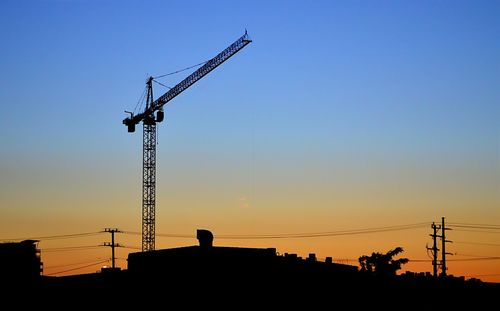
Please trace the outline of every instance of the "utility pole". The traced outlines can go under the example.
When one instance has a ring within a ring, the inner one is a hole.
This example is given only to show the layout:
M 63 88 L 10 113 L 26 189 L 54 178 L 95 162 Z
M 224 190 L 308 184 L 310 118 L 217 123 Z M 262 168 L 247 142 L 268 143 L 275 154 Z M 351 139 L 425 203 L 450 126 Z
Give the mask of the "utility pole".
M 110 246 L 112 250 L 112 268 L 115 269 L 115 247 L 120 247 L 121 245 L 117 243 L 115 244 L 114 236 L 116 232 L 121 232 L 116 228 L 105 228 L 105 232 L 107 232 L 111 233 L 111 243 L 107 242 L 104 242 L 103 246 Z
M 452 255 L 452 253 L 449 253 L 445 251 L 446 243 L 452 243 L 452 241 L 448 240 L 446 240 L 446 233 L 445 235 L 446 230 L 453 230 L 445 227 L 445 217 L 442 217 L 441 232 L 442 232 L 441 236 L 442 246 L 441 250 L 442 254 L 441 267 L 441 276 L 444 277 L 447 275 L 446 270 L 447 272 L 446 261 L 446 255 Z
M 437 234 L 437 230 L 441 228 L 433 222 L 431 226 L 431 227 L 433 230 L 433 234 L 430 234 L 430 235 L 433 239 L 433 244 L 432 248 L 427 248 L 427 249 L 432 251 L 433 257 L 432 263 L 433 267 L 433 276 L 436 277 L 437 277 L 438 274 L 437 273 L 438 268 L 437 265 L 437 258 L 439 249 L 437 247 L 437 239 L 438 235 Z

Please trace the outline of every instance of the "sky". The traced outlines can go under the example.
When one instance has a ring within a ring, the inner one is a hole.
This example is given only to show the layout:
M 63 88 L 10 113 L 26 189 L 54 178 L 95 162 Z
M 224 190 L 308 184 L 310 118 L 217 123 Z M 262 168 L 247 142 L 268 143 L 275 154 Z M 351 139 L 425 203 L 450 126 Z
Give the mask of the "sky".
M 110 234 L 96 233 L 106 228 L 120 228 L 115 241 L 130 248 L 118 248 L 118 265 L 126 269 L 126 256 L 141 246 L 142 129 L 131 135 L 122 123 L 126 110 L 140 111 L 140 99 L 147 78 L 173 72 L 211 59 L 247 31 L 253 42 L 165 106 L 165 121 L 158 126 L 157 166 L 156 249 L 198 244 L 193 235 L 199 227 L 213 231 L 217 246 L 275 247 L 279 253 L 314 254 L 357 265 L 357 257 L 402 246 L 411 262 L 402 269 L 419 272 L 432 271 L 426 247 L 431 245 L 431 224 L 445 217 L 449 225 L 447 251 L 454 254 L 447 273 L 500 282 L 500 84 L 500 1 L 181 1 L 53 0 L 23 1 L 0 1 L 0 240 L 92 233 L 71 238 L 40 238 L 45 275 L 59 275 L 94 272 L 110 257 L 110 249 L 96 246 L 110 241 Z M 268 239 L 224 239 L 217 236 L 332 232 L 382 228 L 399 225 L 407 230 L 315 237 Z M 157 80 L 172 88 L 195 68 Z M 155 98 L 169 90 L 154 83 Z M 173 239 L 171 233 L 192 236 Z

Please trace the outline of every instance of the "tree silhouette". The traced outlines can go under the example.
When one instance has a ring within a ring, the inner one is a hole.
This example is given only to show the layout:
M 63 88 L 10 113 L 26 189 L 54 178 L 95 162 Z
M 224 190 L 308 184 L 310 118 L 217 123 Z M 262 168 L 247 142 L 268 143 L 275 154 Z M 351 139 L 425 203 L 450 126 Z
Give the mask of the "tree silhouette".
M 391 276 L 396 275 L 396 271 L 401 269 L 401 265 L 408 263 L 409 259 L 408 258 L 392 259 L 397 255 L 403 252 L 403 248 L 399 247 L 394 248 L 396 249 L 391 250 L 384 254 L 374 252 L 370 257 L 366 255 L 359 257 L 359 262 L 361 266 L 361 271 L 372 273 L 378 275 L 382 275 Z

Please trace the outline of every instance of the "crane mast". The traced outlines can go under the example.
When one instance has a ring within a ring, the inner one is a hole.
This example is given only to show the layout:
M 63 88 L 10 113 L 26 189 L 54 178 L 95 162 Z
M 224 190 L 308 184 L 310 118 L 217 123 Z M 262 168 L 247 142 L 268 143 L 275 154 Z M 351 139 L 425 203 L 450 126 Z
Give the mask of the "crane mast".
M 142 209 L 142 251 L 155 250 L 155 222 L 156 200 L 156 146 L 157 142 L 156 127 L 156 120 L 151 115 L 143 120 L 143 164 Z M 150 77 L 147 82 L 146 110 L 153 102 L 153 94 L 152 81 L 154 80 Z
M 224 62 L 251 42 L 246 31 L 243 35 L 228 47 L 213 58 L 157 99 L 154 101 L 152 83 L 154 78 L 150 77 L 147 82 L 147 97 L 145 110 L 141 113 L 134 115 L 130 112 L 130 117 L 124 119 L 122 123 L 126 125 L 130 133 L 135 132 L 135 126 L 142 121 L 143 125 L 143 163 L 142 212 L 142 251 L 150 251 L 155 249 L 155 224 L 156 202 L 156 148 L 157 140 L 156 129 L 157 123 L 162 122 L 164 118 L 163 106 Z

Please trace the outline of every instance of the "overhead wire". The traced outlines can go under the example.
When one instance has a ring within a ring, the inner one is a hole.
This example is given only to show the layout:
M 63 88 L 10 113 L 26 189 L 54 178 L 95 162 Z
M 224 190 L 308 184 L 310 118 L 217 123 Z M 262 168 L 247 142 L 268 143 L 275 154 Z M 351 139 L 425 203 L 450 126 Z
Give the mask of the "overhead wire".
M 120 245 L 121 248 L 132 249 L 140 250 L 143 248 L 139 247 L 131 246 Z
M 481 230 L 467 229 L 457 228 L 453 227 L 453 231 L 473 232 L 478 233 L 484 233 L 499 234 L 500 232 L 500 231 L 493 231 Z
M 358 234 L 376 233 L 383 232 L 404 230 L 420 228 L 430 224 L 427 222 L 421 222 L 423 223 L 418 223 L 402 225 L 390 226 L 348 230 L 302 233 L 263 234 L 247 235 L 230 234 L 226 235 L 218 235 L 217 238 L 226 239 L 251 239 L 274 238 L 292 238 L 315 237 Z M 96 235 L 105 233 L 105 231 L 98 231 L 96 232 L 90 232 L 70 234 L 22 238 L 0 239 L 2 241 L 8 241 L 27 240 L 31 239 L 36 240 L 48 240 L 74 238 Z M 195 235 L 189 234 L 163 233 L 156 233 L 156 236 L 176 238 L 195 238 Z M 142 232 L 130 231 L 121 231 L 120 233 L 136 235 L 140 235 Z
M 500 230 L 500 226 L 492 225 L 467 225 L 453 224 L 451 223 L 446 225 L 450 226 L 448 227 L 459 228 L 476 229 L 495 230 Z
M 80 262 L 67 264 L 58 265 L 54 266 L 44 266 L 44 271 L 48 269 L 52 269 L 65 267 L 79 265 L 92 263 L 96 261 L 97 260 L 102 260 L 105 258 L 100 257 L 95 259 L 91 261 Z
M 273 234 L 237 235 L 239 234 L 231 235 L 226 235 L 222 234 L 217 236 L 218 239 L 275 239 L 298 238 L 304 238 L 325 237 L 332 236 L 351 235 L 386 232 L 393 231 L 397 231 L 421 228 L 431 224 L 428 222 L 421 222 L 423 223 L 418 223 L 402 225 L 369 228 L 349 230 L 302 233 L 291 233 Z M 156 236 L 175 238 L 193 238 L 196 236 L 187 234 L 161 233 L 156 233 Z M 122 231 L 126 234 L 131 234 L 140 235 L 140 232 L 128 231 Z
M 333 231 L 306 233 L 263 234 L 259 235 L 221 235 L 216 237 L 223 239 L 273 239 L 296 238 L 305 238 L 331 236 L 363 234 L 416 229 L 430 224 L 426 222 L 402 225 L 357 229 L 351 230 Z M 94 235 L 103 233 L 103 231 L 97 232 L 90 232 L 70 234 L 47 236 L 34 237 L 31 239 L 38 239 L 42 240 L 74 238 Z M 59 247 L 42 249 L 43 252 L 73 251 L 78 250 L 84 250 L 101 248 L 103 245 L 86 245 L 82 246 Z M 454 254 L 458 256 L 474 257 L 472 258 L 458 258 L 448 259 L 448 261 L 483 261 L 500 260 L 499 256 L 488 256 L 464 254 Z M 69 269 L 48 274 L 46 275 L 53 275 L 83 269 L 109 260 L 102 260 L 85 266 Z M 194 238 L 194 235 L 169 233 L 167 234 L 157 233 L 157 236 L 176 238 Z M 492 243 L 487 243 L 464 241 L 455 241 L 455 243 L 472 244 L 494 246 L 500 246 L 500 244 Z M 431 259 L 410 259 L 410 262 L 431 262 Z M 51 269 L 59 267 L 78 265 L 83 263 L 70 264 L 50 267 L 46 267 L 46 269 Z M 120 231 L 120 233 L 139 235 L 142 233 L 133 231 Z M 123 245 L 120 246 L 124 248 L 135 249 L 140 249 L 139 247 Z M 22 239 L 9 239 L 12 240 L 24 240 Z
M 75 238 L 87 236 L 90 236 L 104 233 L 104 231 L 100 231 L 96 232 L 88 232 L 82 233 L 68 234 L 60 235 L 44 236 L 21 238 L 4 239 L 0 239 L 0 241 L 11 241 L 30 240 L 40 240 L 38 241 L 45 240 L 64 239 L 71 238 Z
M 54 275 L 69 272 L 79 270 L 90 267 L 106 262 L 109 262 L 109 259 L 105 259 L 107 260 L 103 260 L 96 262 L 95 262 L 91 264 L 75 268 L 64 270 L 56 272 L 54 272 L 46 274 L 47 275 Z
M 430 259 L 409 259 L 409 263 L 418 262 L 431 262 L 434 260 Z
M 227 235 L 218 235 L 217 238 L 222 239 L 279 239 L 302 238 L 308 238 L 334 236 L 351 235 L 365 234 L 416 229 L 429 225 L 430 222 L 417 223 L 401 225 L 344 230 L 316 232 L 302 233 L 261 234 L 247 235 L 243 234 Z M 61 235 L 43 236 L 27 238 L 1 239 L 2 240 L 26 240 L 30 239 L 37 240 L 49 240 L 75 238 L 97 235 L 106 232 L 102 231 L 88 232 Z M 498 225 L 473 224 L 451 223 L 448 225 L 459 231 L 468 231 L 494 233 L 500 233 L 481 230 L 468 230 L 470 229 L 482 229 L 493 230 L 500 229 L 496 227 Z M 43 252 L 75 251 L 101 248 L 103 245 L 87 245 L 83 246 L 58 247 L 52 248 L 42 248 Z M 499 256 L 488 256 L 461 254 L 456 253 L 457 256 L 473 257 L 471 258 L 451 258 L 446 261 L 483 261 L 500 260 Z M 179 238 L 195 238 L 195 235 L 189 234 L 162 233 L 155 234 L 160 237 Z M 46 275 L 53 275 L 78 270 L 108 261 L 109 260 L 102 260 L 89 265 L 51 273 Z M 456 243 L 492 246 L 500 246 L 500 244 L 466 241 L 453 241 Z M 46 267 L 46 269 L 50 269 L 67 266 L 71 266 L 84 263 L 74 263 L 65 265 Z M 120 233 L 136 235 L 140 235 L 142 232 L 130 231 L 120 231 Z M 431 259 L 410 259 L 410 262 L 431 262 Z M 140 247 L 121 245 L 124 248 L 141 250 Z
M 103 246 L 101 245 L 90 245 L 86 246 L 73 246 L 65 247 L 45 248 L 41 248 L 42 252 L 50 252 L 69 251 L 82 250 L 91 249 L 95 249 L 100 248 Z
M 500 257 L 494 256 L 485 256 L 487 257 L 468 258 L 450 259 L 446 259 L 447 263 L 449 261 L 474 261 L 493 260 L 500 260 Z M 409 259 L 409 262 L 432 262 L 432 260 L 430 259 Z
M 479 258 L 483 258 L 496 257 L 494 256 L 477 255 L 467 254 L 459 253 L 455 253 L 453 255 L 457 256 L 470 257 Z
M 308 233 L 294 233 L 259 235 L 218 235 L 217 238 L 226 239 L 271 239 L 294 238 L 304 238 L 323 237 L 336 236 L 349 235 L 353 235 L 394 231 L 406 230 L 420 228 L 431 223 L 426 222 L 424 223 L 419 223 L 395 226 L 377 227 L 370 228 L 349 230 L 333 231 L 322 232 Z
M 465 275 L 465 277 L 477 277 L 492 276 L 496 276 L 500 275 L 500 273 L 497 273 L 493 274 L 483 274 L 469 275 Z
M 500 244 L 494 243 L 490 243 L 476 242 L 460 241 L 453 241 L 453 243 L 466 244 L 476 245 L 493 246 L 500 246 Z
M 488 227 L 494 227 L 498 229 L 500 229 L 500 225 L 498 224 L 485 224 L 469 223 L 451 222 L 450 222 L 446 224 L 448 225 L 455 226 L 471 226 Z
M 195 238 L 195 235 L 189 234 L 169 234 L 155 233 L 156 236 L 166 237 L 177 238 Z M 141 232 L 131 231 L 122 231 L 121 233 L 133 235 L 139 235 L 143 234 Z
M 500 257 L 496 256 L 489 256 L 487 257 L 479 257 L 475 258 L 459 259 L 447 259 L 447 261 L 475 261 L 492 260 L 500 260 Z

